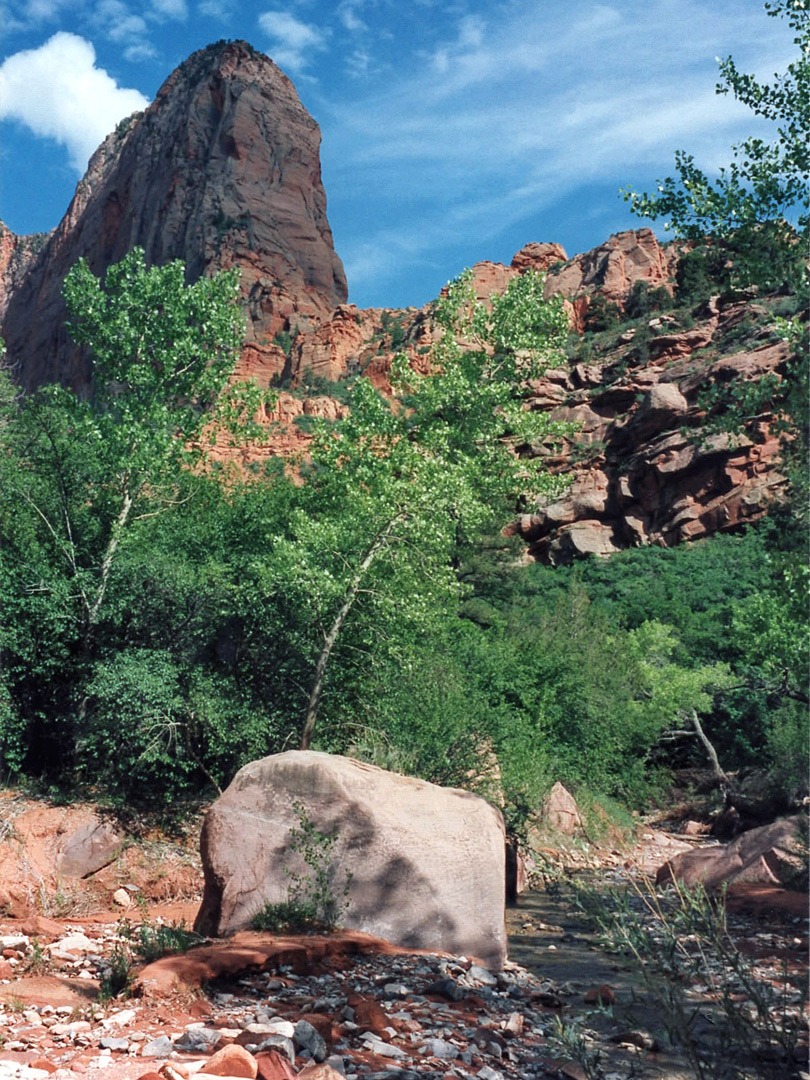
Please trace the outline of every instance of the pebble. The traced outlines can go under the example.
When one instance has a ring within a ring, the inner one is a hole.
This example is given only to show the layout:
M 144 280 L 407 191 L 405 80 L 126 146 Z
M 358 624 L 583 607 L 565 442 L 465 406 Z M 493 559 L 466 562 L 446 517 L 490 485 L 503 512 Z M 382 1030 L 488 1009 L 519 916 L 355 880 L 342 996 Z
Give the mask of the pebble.
M 454 1044 L 440 1038 L 431 1038 L 426 1041 L 422 1048 L 422 1053 L 428 1056 L 442 1059 L 453 1060 L 459 1057 L 459 1048 Z
M 127 1051 L 129 1048 L 129 1039 L 121 1037 L 106 1036 L 101 1038 L 99 1044 L 101 1048 L 113 1051 Z

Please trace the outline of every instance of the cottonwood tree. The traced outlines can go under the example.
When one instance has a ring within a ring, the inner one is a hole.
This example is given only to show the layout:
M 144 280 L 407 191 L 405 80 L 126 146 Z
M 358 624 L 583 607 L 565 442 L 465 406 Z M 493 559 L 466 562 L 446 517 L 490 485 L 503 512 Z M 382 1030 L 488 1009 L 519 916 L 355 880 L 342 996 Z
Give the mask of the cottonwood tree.
M 93 366 L 93 396 L 87 401 L 61 386 L 47 386 L 27 398 L 7 392 L 0 434 L 4 499 L 0 519 L 0 586 L 4 593 L 4 625 L 0 635 L 0 652 L 6 691 L 5 733 L 24 730 L 27 722 L 81 726 L 87 704 L 86 687 L 97 650 L 96 638 L 116 564 L 128 536 L 148 517 L 167 511 L 174 501 L 178 471 L 200 463 L 213 436 L 254 434 L 251 418 L 260 398 L 254 387 L 228 387 L 242 336 L 237 274 L 229 271 L 187 286 L 182 262 L 148 268 L 138 248 L 107 270 L 103 284 L 82 259 L 67 274 L 64 290 L 72 338 L 88 348 Z M 22 744 L 15 735 L 19 759 Z
M 461 538 L 474 534 L 509 497 L 527 489 L 548 490 L 556 481 L 541 471 L 527 466 L 512 453 L 512 444 L 568 431 L 542 414 L 526 412 L 522 400 L 527 380 L 548 366 L 563 363 L 561 351 L 569 325 L 561 300 L 543 300 L 543 276 L 531 272 L 515 279 L 489 309 L 476 300 L 469 271 L 450 284 L 434 306 L 434 316 L 442 335 L 429 356 L 429 372 L 420 375 L 402 354 L 393 361 L 391 381 L 398 397 L 387 401 L 367 378 L 359 379 L 352 395 L 349 415 L 333 426 L 321 425 L 315 435 L 306 479 L 286 534 L 270 538 L 265 587 L 297 596 L 319 631 L 300 742 L 302 750 L 310 746 L 321 706 L 329 668 L 349 616 L 363 610 L 356 647 L 370 653 L 397 635 L 391 629 L 407 624 L 413 636 L 447 615 L 460 593 L 454 560 Z
M 764 5 L 769 16 L 786 19 L 793 32 L 799 56 L 769 84 L 739 70 L 732 56 L 720 61 L 720 80 L 716 89 L 719 95 L 731 94 L 757 116 L 775 124 L 773 138 L 751 137 L 732 148 L 732 161 L 713 181 L 696 164 L 693 156 L 681 150 L 675 154 L 676 176 L 659 181 L 657 194 L 637 193 L 628 187 L 623 194 L 636 215 L 655 219 L 666 218 L 665 230 L 699 243 L 708 237 L 732 245 L 740 285 L 754 283 L 769 289 L 807 279 L 805 256 L 810 226 L 810 12 L 805 0 L 775 0 Z

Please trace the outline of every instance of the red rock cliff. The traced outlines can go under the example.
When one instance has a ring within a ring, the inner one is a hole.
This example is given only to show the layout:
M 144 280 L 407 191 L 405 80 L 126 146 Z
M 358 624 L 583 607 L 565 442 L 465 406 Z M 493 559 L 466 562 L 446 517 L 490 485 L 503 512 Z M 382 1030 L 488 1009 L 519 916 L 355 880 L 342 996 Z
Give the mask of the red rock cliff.
M 89 365 L 71 344 L 65 331 L 61 287 L 68 268 L 83 256 L 97 275 L 136 246 L 144 247 L 148 263 L 162 264 L 177 258 L 185 260 L 190 282 L 214 270 L 239 265 L 248 321 L 247 340 L 259 349 L 282 328 L 315 328 L 348 298 L 343 266 L 334 250 L 320 171 L 318 126 L 303 107 L 291 82 L 269 59 L 243 42 L 217 44 L 195 53 L 166 80 L 149 109 L 119 124 L 93 157 L 64 218 L 24 275 L 0 282 L 11 286 L 3 328 L 10 359 L 24 387 L 58 380 L 82 390 L 89 382 Z

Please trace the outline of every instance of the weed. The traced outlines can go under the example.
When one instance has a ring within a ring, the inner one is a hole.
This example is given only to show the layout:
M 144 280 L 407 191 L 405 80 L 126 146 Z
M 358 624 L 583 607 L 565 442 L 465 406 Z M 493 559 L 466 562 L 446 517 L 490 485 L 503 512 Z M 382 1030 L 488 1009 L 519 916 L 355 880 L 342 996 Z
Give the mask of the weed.
M 122 995 L 128 996 L 132 981 L 132 961 L 130 952 L 125 946 L 116 943 L 107 961 L 100 978 L 99 995 L 99 1002 L 106 1003 Z
M 118 926 L 119 936 L 127 942 L 132 952 L 146 963 L 151 963 L 166 955 L 186 952 L 192 946 L 200 943 L 203 939 L 194 932 L 186 929 L 184 922 L 167 924 L 160 922 L 154 923 L 144 920 L 135 928 L 124 919 Z
M 587 1080 L 602 1080 L 604 1072 L 601 1066 L 602 1054 L 595 1042 L 582 1028 L 579 1022 L 563 1019 L 559 1016 L 554 1016 L 554 1028 L 548 1036 L 548 1044 L 554 1055 L 572 1059 L 579 1064 Z
M 573 899 L 582 913 L 602 930 L 606 947 L 630 956 L 635 961 L 651 999 L 655 1001 L 671 1041 L 685 1056 L 698 1080 L 783 1080 L 792 1076 L 805 1026 L 806 986 L 794 986 L 785 966 L 775 981 L 763 980 L 732 940 L 726 927 L 724 897 L 714 900 L 700 886 L 690 890 L 676 882 L 665 895 L 659 895 L 651 883 L 633 884 L 623 892 L 597 893 L 576 884 Z M 690 987 L 696 979 L 708 988 L 700 997 Z
M 319 929 L 314 905 L 310 903 L 292 899 L 278 903 L 269 903 L 259 912 L 255 915 L 251 922 L 252 929 L 259 931 L 276 933 L 285 931 L 296 932 L 302 932 Z
M 337 834 L 328 835 L 317 829 L 301 803 L 296 801 L 292 805 L 299 824 L 290 830 L 289 849 L 300 856 L 307 869 L 303 874 L 284 867 L 284 872 L 290 882 L 288 899 L 280 903 L 269 903 L 253 918 L 251 925 L 254 929 L 268 931 L 290 930 L 295 931 L 332 930 L 338 925 L 347 907 L 346 901 L 353 876 L 348 872 L 340 897 L 335 895 L 333 859 L 334 849 L 338 838 Z
M 46 964 L 46 960 L 42 946 L 38 938 L 33 936 L 31 943 L 31 953 L 25 969 L 28 972 L 37 974 L 42 972 L 45 968 Z

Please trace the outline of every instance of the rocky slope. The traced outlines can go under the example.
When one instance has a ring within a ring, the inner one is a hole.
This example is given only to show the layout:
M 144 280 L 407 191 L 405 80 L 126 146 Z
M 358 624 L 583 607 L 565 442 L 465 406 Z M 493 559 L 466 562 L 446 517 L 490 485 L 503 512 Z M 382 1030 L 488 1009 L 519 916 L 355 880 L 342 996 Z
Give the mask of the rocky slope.
M 122 122 L 96 152 L 66 214 L 24 274 L 1 274 L 8 304 L 2 327 L 11 363 L 24 387 L 58 380 L 84 390 L 89 382 L 89 365 L 73 348 L 65 331 L 61 288 L 66 271 L 81 256 L 98 275 L 138 244 L 144 248 L 148 263 L 162 264 L 176 258 L 185 260 L 190 281 L 216 269 L 240 266 L 247 319 L 247 341 L 274 373 L 282 368 L 286 357 L 275 347 L 262 351 L 279 330 L 316 327 L 348 295 L 341 262 L 334 251 L 319 163 L 320 130 L 301 104 L 292 83 L 269 59 L 242 42 L 216 44 L 192 55 L 168 78 L 147 110 Z M 4 233 L 7 247 L 16 241 Z
M 569 365 L 548 373 L 529 388 L 527 406 L 577 424 L 578 433 L 562 445 L 521 446 L 517 452 L 573 479 L 564 496 L 553 503 L 536 503 L 527 493 L 525 509 L 507 529 L 526 540 L 531 557 L 556 564 L 589 554 L 607 555 L 622 548 L 646 544 L 669 546 L 754 522 L 785 496 L 785 480 L 778 468 L 779 442 L 767 413 L 755 419 L 740 436 L 708 432 L 706 395 L 719 385 L 783 377 L 790 348 L 774 332 L 774 302 L 719 296 L 701 306 L 637 318 L 603 334 L 583 333 L 592 299 L 599 296 L 622 311 L 637 282 L 671 293 L 678 259 L 677 247 L 660 245 L 649 228 L 615 235 L 597 249 L 568 259 L 560 245 L 531 243 L 515 254 L 510 266 L 485 261 L 474 266 L 476 295 L 484 301 L 526 270 L 547 272 L 546 296 L 563 296 L 569 308 L 573 337 Z M 364 371 L 384 390 L 390 358 L 399 347 L 419 366 L 437 335 L 429 310 L 362 311 L 345 304 L 313 334 L 301 338 L 292 349 L 291 372 L 300 379 L 310 372 L 332 381 Z
M 552 371 L 532 386 L 531 406 L 579 424 L 579 433 L 560 450 L 548 445 L 522 447 L 521 453 L 574 476 L 563 498 L 529 507 L 510 527 L 527 541 L 532 556 L 556 564 L 590 553 L 605 555 L 626 547 L 650 544 L 668 546 L 736 528 L 759 519 L 785 495 L 785 480 L 779 469 L 780 444 L 769 415 L 758 416 L 738 435 L 707 429 L 706 393 L 731 381 L 753 381 L 768 375 L 780 380 L 790 353 L 787 343 L 776 340 L 766 305 L 712 302 L 691 329 L 678 328 L 677 316 L 665 314 L 614 334 L 598 355 L 567 370 Z

